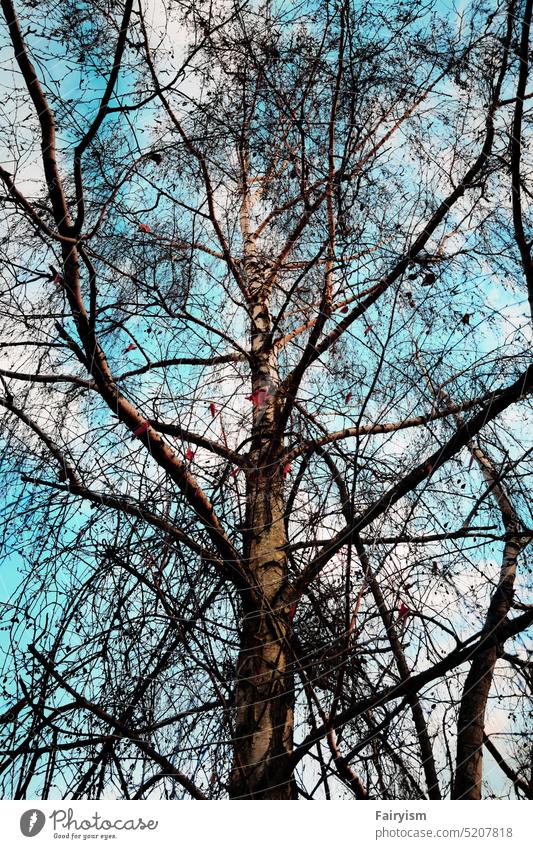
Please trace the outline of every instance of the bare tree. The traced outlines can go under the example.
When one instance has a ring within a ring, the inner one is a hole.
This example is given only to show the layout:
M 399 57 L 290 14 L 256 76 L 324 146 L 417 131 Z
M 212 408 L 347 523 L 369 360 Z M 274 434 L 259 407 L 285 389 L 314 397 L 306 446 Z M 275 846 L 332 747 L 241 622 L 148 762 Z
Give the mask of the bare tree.
M 6 104 L 0 123 L 2 199 L 1 381 L 5 611 L 1 778 L 6 797 L 121 798 L 432 798 L 531 797 L 530 571 L 525 560 L 532 527 L 528 490 L 531 461 L 526 436 L 533 372 L 530 360 L 532 285 L 528 76 L 531 0 L 469 4 L 464 12 L 443 12 L 438 2 L 364 3 L 180 2 L 92 0 L 44 4 L 1 0 L 5 24 L 1 51 Z

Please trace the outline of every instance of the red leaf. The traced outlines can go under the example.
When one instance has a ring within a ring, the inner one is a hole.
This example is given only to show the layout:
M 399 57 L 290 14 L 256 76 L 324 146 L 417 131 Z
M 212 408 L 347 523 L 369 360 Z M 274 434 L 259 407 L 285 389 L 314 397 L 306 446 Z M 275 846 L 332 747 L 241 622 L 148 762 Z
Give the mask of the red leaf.
M 134 431 L 133 436 L 138 437 L 145 433 L 149 429 L 150 425 L 148 421 L 145 421 Z
M 216 405 L 214 402 L 210 402 L 209 406 L 209 410 L 211 414 L 212 417 L 214 418 L 216 414 Z
M 151 232 L 151 228 L 146 224 L 142 223 L 140 224 L 139 225 L 139 230 L 142 232 L 146 233 L 150 233 Z
M 345 314 L 349 312 L 349 308 L 348 305 L 346 305 L 342 307 L 340 311 Z
M 135 343 L 130 343 L 123 351 L 124 354 L 129 352 L 137 347 Z
M 188 447 L 185 453 L 185 457 L 187 461 L 192 461 L 195 455 L 195 453 L 192 449 L 191 447 Z
M 405 619 L 410 612 L 410 609 L 405 605 L 403 601 L 401 603 L 400 601 L 399 614 L 399 619 Z
M 470 319 L 472 315 L 467 313 L 461 318 L 461 323 L 465 325 L 470 325 Z
M 240 470 L 238 467 L 233 469 L 230 472 L 231 476 L 236 477 L 238 474 Z
M 428 476 L 431 476 L 433 469 L 433 468 L 432 464 L 428 463 L 427 463 L 425 467 L 425 471 L 427 472 Z
M 353 397 L 351 391 L 347 393 L 344 400 L 344 403 L 347 404 L 351 401 L 352 397 Z
M 269 394 L 269 388 L 261 388 L 254 391 L 251 395 L 247 396 L 247 400 L 250 400 L 253 404 L 254 407 L 259 408 L 264 405 Z
M 282 473 L 282 479 L 285 480 L 287 476 L 291 474 L 291 464 L 290 462 L 286 462 L 283 468 Z
M 371 324 L 367 324 L 364 331 L 364 335 L 366 336 L 370 333 L 373 328 L 373 325 Z
M 289 616 L 289 621 L 293 621 L 296 611 L 297 607 L 297 603 L 295 602 L 290 606 L 289 611 L 289 613 L 288 618 Z

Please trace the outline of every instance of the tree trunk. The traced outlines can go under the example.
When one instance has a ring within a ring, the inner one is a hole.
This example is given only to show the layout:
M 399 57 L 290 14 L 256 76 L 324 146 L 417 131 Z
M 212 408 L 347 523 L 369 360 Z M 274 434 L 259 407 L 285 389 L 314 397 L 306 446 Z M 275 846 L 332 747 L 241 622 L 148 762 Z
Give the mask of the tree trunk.
M 286 558 L 282 547 L 286 541 L 281 497 L 272 494 L 270 483 L 259 476 L 249 498 L 250 571 L 263 599 L 255 603 L 245 600 L 240 652 L 236 672 L 237 679 L 235 698 L 236 711 L 234 757 L 230 794 L 234 798 L 263 799 L 288 799 L 296 797 L 288 772 L 288 760 L 293 744 L 294 687 L 289 644 L 290 618 L 288 610 L 272 610 L 270 603 L 286 580 Z
M 287 564 L 283 490 L 285 473 L 282 457 L 283 444 L 276 442 L 276 423 L 282 401 L 277 395 L 279 380 L 276 353 L 272 344 L 271 319 L 268 303 L 272 285 L 268 283 L 271 265 L 263 259 L 258 259 L 253 239 L 248 236 L 246 221 L 243 225 L 246 250 L 245 264 L 250 295 L 252 395 L 253 417 L 251 446 L 247 476 L 246 525 L 244 536 L 245 561 L 256 592 L 242 595 L 243 615 L 240 651 L 236 669 L 234 759 L 230 784 L 230 797 L 235 798 L 260 799 L 290 799 L 296 797 L 295 786 L 290 776 L 289 759 L 293 745 L 294 687 L 290 645 L 291 615 L 288 609 L 273 609 L 272 601 L 287 582 Z
M 493 678 L 494 670 L 500 651 L 499 646 L 493 646 L 478 655 L 471 666 L 465 682 L 460 708 L 458 722 L 456 768 L 452 794 L 452 799 L 481 800 L 483 745 L 486 707 Z M 506 618 L 512 602 L 517 559 L 524 542 L 519 536 L 508 540 L 505 545 L 499 585 L 493 594 L 487 615 L 484 630 L 488 634 Z M 508 530 L 511 523 L 507 523 Z

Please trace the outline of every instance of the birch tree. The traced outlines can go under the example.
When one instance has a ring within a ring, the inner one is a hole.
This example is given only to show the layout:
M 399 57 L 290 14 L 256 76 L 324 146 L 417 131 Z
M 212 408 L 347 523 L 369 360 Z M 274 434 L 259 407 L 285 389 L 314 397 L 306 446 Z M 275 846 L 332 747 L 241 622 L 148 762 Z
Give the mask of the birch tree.
M 52 4 L 2 0 L 2 218 L 1 367 L 4 587 L 1 778 L 9 798 L 153 798 L 315 799 L 531 797 L 531 578 L 527 557 L 532 525 L 529 499 L 532 265 L 529 70 L 531 0 L 466 4 L 464 11 L 443 11 L 439 2 L 236 2 L 159 4 L 158 0 Z

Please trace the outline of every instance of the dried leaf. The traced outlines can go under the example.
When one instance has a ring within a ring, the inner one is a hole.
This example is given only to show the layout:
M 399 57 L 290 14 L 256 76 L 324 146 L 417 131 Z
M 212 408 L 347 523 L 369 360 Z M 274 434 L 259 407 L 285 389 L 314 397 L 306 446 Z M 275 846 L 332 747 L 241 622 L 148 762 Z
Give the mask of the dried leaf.
M 405 619 L 410 612 L 410 610 L 407 606 L 403 601 L 400 602 L 399 613 L 399 618 L 400 620 Z
M 269 394 L 269 388 L 262 388 L 254 391 L 251 395 L 247 396 L 247 400 L 251 401 L 254 407 L 259 408 L 264 405 Z
M 134 436 L 137 437 L 141 436 L 142 434 L 146 433 L 150 426 L 149 422 L 148 421 L 144 421 L 133 433 Z

